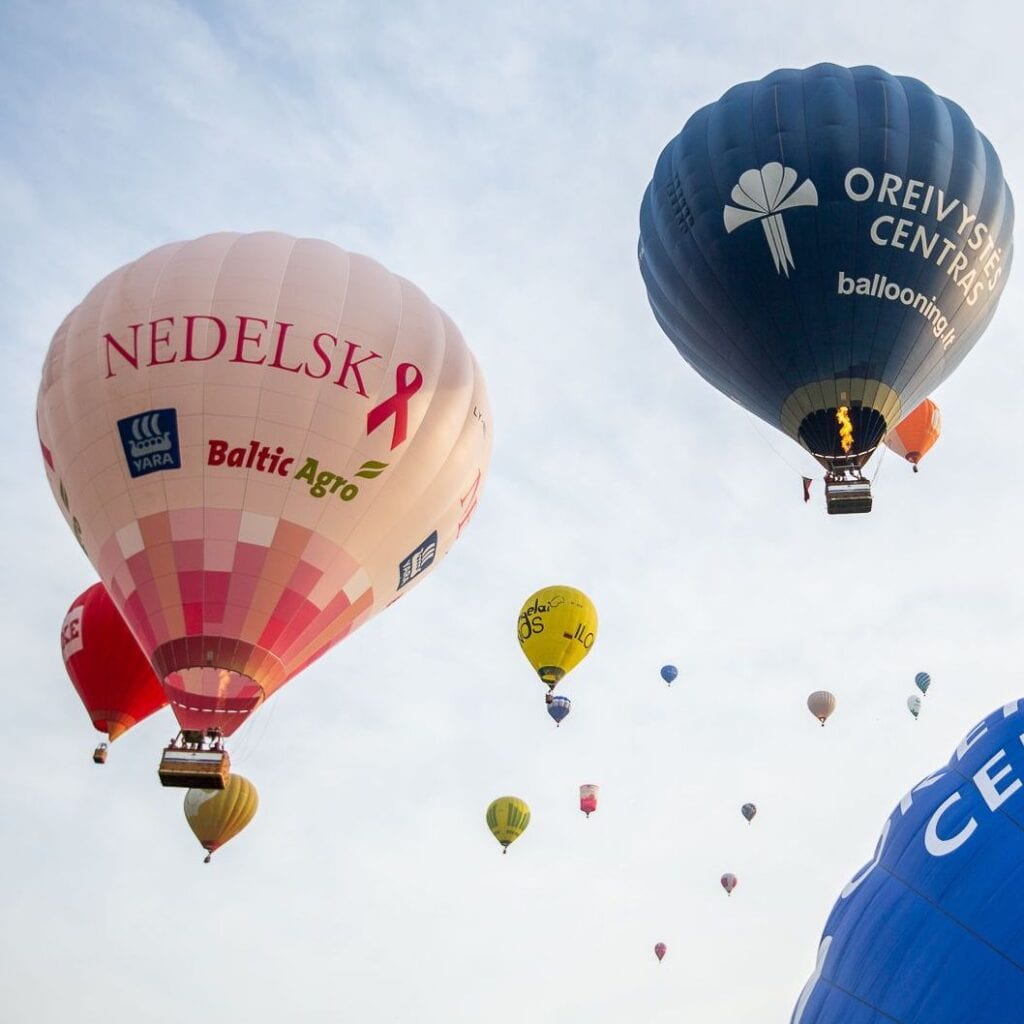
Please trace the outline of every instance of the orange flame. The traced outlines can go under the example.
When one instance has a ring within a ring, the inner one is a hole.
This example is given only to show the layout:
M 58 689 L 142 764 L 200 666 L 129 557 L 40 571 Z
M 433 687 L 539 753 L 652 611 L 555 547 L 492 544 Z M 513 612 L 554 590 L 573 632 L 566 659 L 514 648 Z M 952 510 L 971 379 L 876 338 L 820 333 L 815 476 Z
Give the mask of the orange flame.
M 839 425 L 839 435 L 842 448 L 844 454 L 848 454 L 852 449 L 854 441 L 852 423 L 849 416 L 849 411 L 847 406 L 842 406 L 837 409 L 836 415 L 836 419 Z

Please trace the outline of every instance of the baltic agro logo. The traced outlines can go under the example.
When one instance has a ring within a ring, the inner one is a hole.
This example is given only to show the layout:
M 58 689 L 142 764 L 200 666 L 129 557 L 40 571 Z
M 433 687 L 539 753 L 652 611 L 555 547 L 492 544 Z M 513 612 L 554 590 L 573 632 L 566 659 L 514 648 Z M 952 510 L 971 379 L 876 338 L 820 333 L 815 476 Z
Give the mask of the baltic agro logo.
M 724 223 L 727 234 L 751 221 L 760 220 L 777 273 L 789 276 L 789 269 L 795 266 L 781 212 L 800 206 L 818 206 L 818 196 L 814 184 L 808 179 L 794 189 L 798 176 L 796 171 L 777 162 L 768 162 L 760 170 L 751 169 L 744 172 L 732 190 L 731 197 L 736 206 L 725 205 L 724 210 Z
M 134 478 L 167 469 L 177 469 L 181 467 L 179 443 L 175 408 L 152 410 L 119 420 L 117 424 L 130 474 Z

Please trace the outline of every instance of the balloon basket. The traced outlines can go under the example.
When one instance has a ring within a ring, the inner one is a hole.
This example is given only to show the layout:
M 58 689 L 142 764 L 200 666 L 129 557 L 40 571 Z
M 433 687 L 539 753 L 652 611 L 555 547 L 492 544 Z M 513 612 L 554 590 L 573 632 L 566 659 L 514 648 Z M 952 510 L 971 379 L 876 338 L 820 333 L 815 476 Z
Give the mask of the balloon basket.
M 230 756 L 220 745 L 220 735 L 214 730 L 206 734 L 183 731 L 163 752 L 158 771 L 161 784 L 166 787 L 218 790 L 225 788 L 230 772 Z
M 828 475 L 825 479 L 825 492 L 827 511 L 829 515 L 867 513 L 871 511 L 873 502 L 870 481 L 862 478 L 847 479 Z
M 92 757 L 93 762 L 101 765 L 106 763 L 108 755 L 107 743 L 100 743 L 94 750 Z

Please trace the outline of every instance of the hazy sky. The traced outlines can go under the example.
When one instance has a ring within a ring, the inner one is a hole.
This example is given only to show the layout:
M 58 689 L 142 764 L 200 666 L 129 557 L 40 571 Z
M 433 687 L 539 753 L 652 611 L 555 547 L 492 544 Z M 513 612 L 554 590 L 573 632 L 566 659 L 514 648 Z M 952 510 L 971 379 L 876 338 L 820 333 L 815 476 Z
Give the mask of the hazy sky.
M 695 108 L 779 66 L 871 63 L 920 78 L 964 107 L 999 150 L 1011 189 L 1024 179 L 1019 45 L 1024 27 L 1015 3 L 593 3 L 66 3 L 7 0 L 0 6 L 0 205 L 0 329 L 5 385 L 2 474 L 5 583 L 0 876 L 0 1017 L 11 1023 L 162 1024 L 196 1013 L 219 1020 L 444 1024 L 784 1023 L 813 964 L 821 928 L 841 885 L 870 857 L 883 819 L 907 787 L 944 761 L 974 721 L 1021 691 L 1019 414 L 1024 304 L 1016 271 L 988 334 L 938 394 L 945 434 L 917 477 L 893 456 L 877 460 L 876 509 L 869 517 L 827 517 L 820 496 L 803 505 L 798 474 L 819 475 L 808 455 L 712 390 L 678 356 L 651 316 L 635 259 L 639 202 L 660 150 Z M 53 330 L 102 275 L 160 244 L 220 229 L 313 235 L 368 254 L 420 285 L 458 324 L 488 378 L 496 434 L 490 477 L 472 525 L 431 580 L 358 632 L 271 700 L 231 743 L 233 762 L 261 791 L 258 818 L 207 867 L 181 812 L 182 792 L 159 787 L 155 763 L 176 726 L 166 710 L 118 741 L 105 768 L 90 763 L 95 734 L 64 673 L 57 634 L 68 604 L 96 578 L 51 501 L 35 438 L 34 407 L 41 363 Z M 515 614 L 528 593 L 553 581 L 583 588 L 600 609 L 601 633 L 589 659 L 562 686 L 575 708 L 557 732 L 515 639 Z M 487 803 L 508 792 L 528 800 L 534 820 L 505 858 L 483 823 Z M 804 709 L 808 691 L 834 689 L 840 708 L 823 731 Z M 904 704 L 922 667 L 934 681 L 916 724 Z M 601 783 L 601 807 L 588 821 L 575 808 L 579 783 Z M 671 691 L 657 675 L 666 660 L 681 668 Z M 730 899 L 717 883 L 725 870 L 741 879 Z M 748 799 L 761 809 L 752 827 L 738 813 Z

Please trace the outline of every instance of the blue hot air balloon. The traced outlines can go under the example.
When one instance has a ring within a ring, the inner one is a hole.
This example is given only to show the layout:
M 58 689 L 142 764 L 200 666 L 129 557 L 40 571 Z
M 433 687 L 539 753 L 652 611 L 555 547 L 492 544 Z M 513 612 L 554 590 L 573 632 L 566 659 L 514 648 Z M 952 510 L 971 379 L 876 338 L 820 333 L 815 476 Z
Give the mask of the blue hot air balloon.
M 826 468 L 830 511 L 869 511 L 872 497 L 860 471 L 887 433 L 952 373 L 986 329 L 1005 285 L 1012 258 L 1013 203 L 994 149 L 961 108 L 913 78 L 893 76 L 877 68 L 822 64 L 803 70 L 778 70 L 760 81 L 742 83 L 694 114 L 661 154 L 640 211 L 639 263 L 655 318 L 688 363 L 715 388 L 801 444 Z
M 931 676 L 926 672 L 922 671 L 917 673 L 915 677 L 915 683 L 919 690 L 925 695 L 931 683 Z
M 558 726 L 567 717 L 571 709 L 571 701 L 568 697 L 561 695 L 555 695 L 547 706 L 548 712 Z
M 666 683 L 670 685 L 678 677 L 678 670 L 676 666 L 669 664 L 662 666 L 660 672 L 661 676 Z
M 993 713 L 968 732 L 947 765 L 925 778 L 907 792 L 885 822 L 873 858 L 843 889 L 823 930 L 813 973 L 794 1008 L 790 1024 L 1020 1024 L 1024 1002 L 1024 727 L 1023 701 L 1016 701 Z

